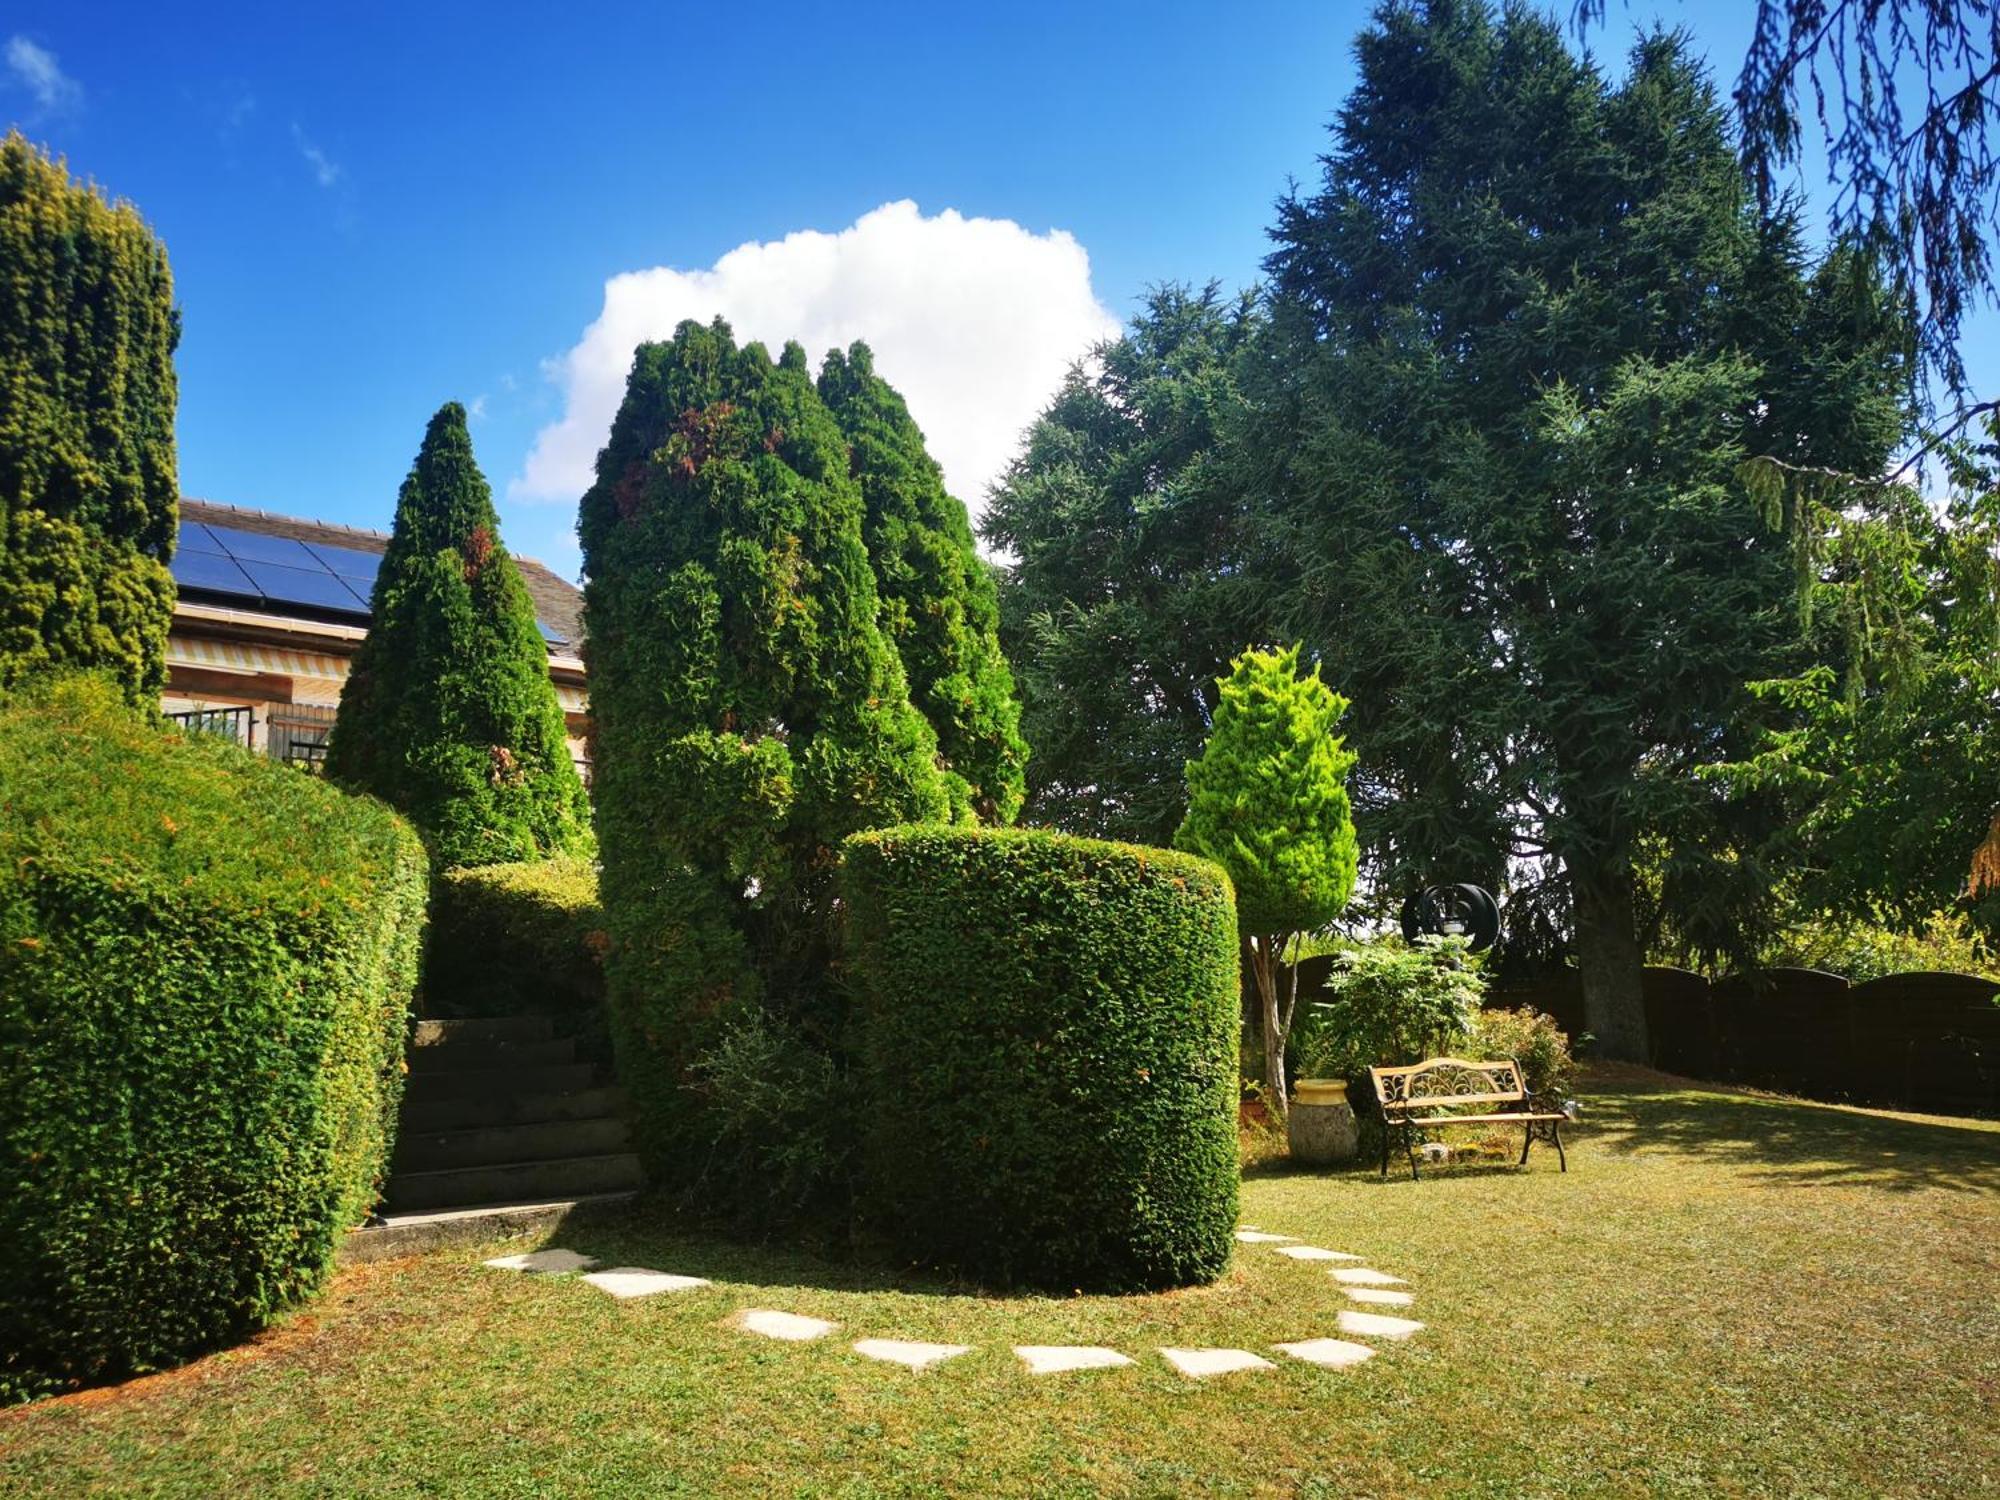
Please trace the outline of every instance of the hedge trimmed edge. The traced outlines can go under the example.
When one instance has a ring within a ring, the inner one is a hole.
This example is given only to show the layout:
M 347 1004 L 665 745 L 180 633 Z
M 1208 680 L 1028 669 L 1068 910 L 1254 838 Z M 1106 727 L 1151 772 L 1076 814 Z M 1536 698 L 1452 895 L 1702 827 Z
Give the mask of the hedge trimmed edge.
M 867 1200 L 878 1225 L 910 1257 L 993 1282 L 1100 1291 L 1139 1290 L 1211 1281 L 1228 1267 L 1237 1212 L 1238 953 L 1233 893 L 1219 866 L 1187 854 L 1026 830 L 908 827 L 859 834 L 845 841 L 842 877 L 862 1065 Z
M 212 737 L 169 732 L 126 707 L 109 680 L 78 679 L 19 696 L 0 709 L 0 1403 L 160 1367 L 253 1330 L 321 1286 L 337 1238 L 371 1208 L 399 1103 L 403 1045 L 424 917 L 427 865 L 417 836 L 388 809 Z

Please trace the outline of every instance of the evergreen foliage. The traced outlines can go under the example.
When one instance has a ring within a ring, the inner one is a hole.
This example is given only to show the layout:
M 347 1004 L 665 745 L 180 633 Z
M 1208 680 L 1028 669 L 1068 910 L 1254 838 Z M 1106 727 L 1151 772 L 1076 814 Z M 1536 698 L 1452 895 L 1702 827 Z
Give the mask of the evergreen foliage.
M 453 401 L 433 416 L 414 466 L 400 492 L 392 535 L 375 585 L 370 628 L 355 657 L 341 700 L 326 763 L 328 776 L 390 802 L 418 827 L 440 868 L 507 862 L 589 851 L 588 803 L 571 757 L 531 597 L 502 541 L 490 490 L 475 461 L 463 407 Z
M 1275 568 L 1248 562 L 1238 500 L 1220 480 L 1213 453 L 1239 399 L 1233 362 L 1259 321 L 1248 299 L 1225 300 L 1213 284 L 1199 291 L 1173 285 L 1154 290 L 1125 335 L 1096 349 L 1091 364 L 1073 369 L 994 492 L 981 526 L 988 540 L 1017 559 L 1000 581 L 1004 638 L 1019 675 L 1027 737 L 1036 750 L 1028 769 L 1030 818 L 1074 832 L 1155 844 L 1169 843 L 1185 809 L 1184 768 L 1200 751 L 1215 704 L 1216 685 L 1245 640 L 1264 638 Z
M 965 506 L 944 489 L 943 478 L 901 396 L 874 372 L 871 350 L 858 341 L 845 353 L 829 352 L 816 385 L 820 396 L 841 426 L 864 503 L 863 535 L 880 593 L 882 627 L 899 650 L 913 703 L 925 714 L 937 735 L 954 809 L 987 824 L 1011 824 L 1023 803 L 1028 750 L 1020 732 L 1020 707 L 999 639 L 999 614 L 993 577 L 977 555 Z
M 1297 646 L 1281 651 L 1246 651 L 1221 683 L 1211 733 L 1200 757 L 1187 765 L 1188 810 L 1175 838 L 1176 847 L 1213 860 L 1228 873 L 1235 888 L 1239 925 L 1258 993 L 1269 1103 L 1281 1119 L 1287 1112 L 1285 1049 L 1297 1002 L 1297 966 L 1287 969 L 1282 1000 L 1278 970 L 1285 947 L 1296 934 L 1327 927 L 1343 913 L 1355 883 L 1359 856 L 1345 779 L 1355 759 L 1336 730 L 1348 702 L 1321 682 L 1317 668 L 1302 676 Z
M 1211 1281 L 1227 1270 L 1237 1210 L 1237 1042 L 1239 1027 L 1235 916 L 1227 876 L 1213 864 L 1187 855 L 1032 830 L 892 829 L 849 839 L 842 868 L 864 1060 L 861 1089 L 869 1205 L 876 1223 L 908 1257 L 981 1278 L 1064 1290 L 1127 1291 Z
M 426 900 L 426 863 L 419 839 L 390 811 L 216 737 L 160 730 L 127 706 L 108 677 L 36 683 L 0 710 L 0 1353 L 0 1402 L 155 1368 L 254 1330 L 322 1285 L 338 1238 L 371 1208 L 393 1134 Z
M 600 1009 L 604 996 L 603 951 L 606 941 L 595 864 L 582 858 L 559 856 L 550 859 L 452 869 L 434 881 L 422 988 L 423 1014 L 434 1017 L 540 1014 L 571 1018 Z
M 621 1077 L 636 1100 L 640 1148 L 656 1183 L 710 1185 L 709 1202 L 751 1208 L 771 1154 L 787 1149 L 720 1097 L 715 1049 L 738 1022 L 805 1054 L 800 1074 L 828 1077 L 810 1058 L 840 1059 L 841 1006 L 831 979 L 834 871 L 840 840 L 863 828 L 945 818 L 949 809 L 933 730 L 911 703 L 897 651 L 877 625 L 878 597 L 862 534 L 863 506 L 841 430 L 815 390 L 802 349 L 789 344 L 776 364 L 759 344 L 737 347 L 727 324 L 683 324 L 670 342 L 642 345 L 581 515 L 594 729 L 595 801 L 609 937 L 608 994 Z
M 165 642 L 176 590 L 166 565 L 175 544 L 178 491 L 174 430 L 177 389 L 172 359 L 180 328 L 165 248 L 130 206 L 110 204 L 14 131 L 0 142 L 0 693 L 42 668 L 67 667 L 111 671 L 133 703 L 155 704 L 164 681 Z
M 1737 478 L 1749 455 L 1862 470 L 1878 464 L 1900 434 L 1906 329 L 1862 260 L 1842 252 L 1810 272 L 1789 217 L 1761 218 L 1749 203 L 1715 94 L 1678 37 L 1645 37 L 1618 85 L 1569 52 L 1555 23 L 1519 7 L 1497 17 L 1479 0 L 1386 7 L 1359 43 L 1360 81 L 1340 116 L 1320 191 L 1283 201 L 1274 239 L 1271 336 L 1245 368 L 1247 419 L 1233 446 L 1239 494 L 1268 499 L 1269 549 L 1298 559 L 1282 614 L 1358 701 L 1352 732 L 1370 788 L 1370 840 L 1385 888 L 1500 876 L 1533 861 L 1561 878 L 1513 894 L 1510 935 L 1569 934 L 1598 1048 L 1616 1057 L 1645 1055 L 1633 865 L 1643 839 L 1662 836 L 1674 850 L 1673 889 L 1724 914 L 1770 888 L 1748 835 L 1760 814 L 1695 773 L 1745 743 L 1751 706 L 1743 684 L 1779 674 L 1802 657 L 1791 540 Z

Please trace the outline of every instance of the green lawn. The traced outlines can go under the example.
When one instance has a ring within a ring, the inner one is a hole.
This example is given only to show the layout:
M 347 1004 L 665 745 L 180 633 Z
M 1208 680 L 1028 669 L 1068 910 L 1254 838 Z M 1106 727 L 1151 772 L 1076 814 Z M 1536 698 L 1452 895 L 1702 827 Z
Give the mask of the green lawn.
M 1245 1221 L 1364 1256 L 1412 1283 L 1427 1331 L 1346 1372 L 1298 1366 L 1193 1383 L 1151 1352 L 1162 1343 L 1251 1347 L 1330 1334 L 1344 1300 L 1324 1269 L 1247 1245 L 1217 1287 L 1140 1299 L 978 1299 L 786 1252 L 732 1245 L 643 1218 L 566 1228 L 554 1240 L 605 1260 L 712 1276 L 716 1287 L 621 1304 L 579 1283 L 481 1269 L 494 1247 L 346 1271 L 323 1302 L 264 1342 L 149 1381 L 0 1414 L 0 1494 L 872 1495 L 903 1494 L 1185 1495 L 2000 1494 L 2000 1123 L 1872 1114 L 1633 1077 L 1595 1080 L 1566 1177 L 1540 1155 L 1528 1171 L 1468 1169 L 1423 1180 L 1257 1174 L 1244 1186 Z M 1011 1343 L 1107 1342 L 1139 1358 L 1138 1368 L 1030 1378 L 1014 1364 Z M 811 1345 L 773 1344 L 722 1326 L 742 1306 L 780 1308 L 839 1320 L 843 1337 Z M 975 1353 L 919 1375 L 853 1355 L 847 1338 L 894 1336 L 976 1344 Z

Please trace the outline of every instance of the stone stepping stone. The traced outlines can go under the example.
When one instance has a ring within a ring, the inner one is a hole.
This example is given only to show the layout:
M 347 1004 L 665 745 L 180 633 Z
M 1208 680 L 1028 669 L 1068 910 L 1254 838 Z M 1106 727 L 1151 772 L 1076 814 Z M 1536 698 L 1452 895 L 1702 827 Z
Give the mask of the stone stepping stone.
M 537 1251 L 494 1258 L 483 1262 L 486 1267 L 552 1275 L 567 1275 L 598 1264 L 596 1259 L 567 1249 L 546 1248 Z
M 1370 1268 L 1360 1267 L 1343 1267 L 1332 1270 L 1331 1274 L 1335 1280 L 1347 1286 L 1408 1286 L 1408 1281 Z
M 1352 1254 L 1333 1251 L 1317 1247 L 1298 1245 L 1281 1246 L 1277 1251 L 1278 1254 L 1300 1261 L 1360 1261 L 1362 1257 Z
M 778 1340 L 803 1342 L 823 1337 L 835 1331 L 839 1325 L 830 1321 L 776 1310 L 748 1309 L 738 1314 L 732 1321 L 735 1326 L 745 1331 Z
M 1228 1348 L 1160 1348 L 1160 1354 L 1183 1375 L 1196 1379 L 1203 1379 L 1241 1371 L 1276 1369 L 1272 1363 L 1247 1350 Z
M 854 1351 L 866 1357 L 900 1364 L 914 1370 L 920 1370 L 970 1352 L 971 1346 L 890 1339 L 870 1339 L 857 1340 L 852 1346 Z
M 1407 1338 L 1423 1329 L 1425 1325 L 1421 1322 L 1406 1318 L 1343 1309 L 1338 1315 L 1337 1322 L 1342 1332 L 1358 1335 L 1398 1339 Z
M 1031 1374 L 1043 1374 L 1132 1365 L 1133 1360 L 1113 1349 L 1099 1346 L 1014 1346 L 1013 1352 L 1025 1363 Z
M 1238 1229 L 1235 1235 L 1237 1241 L 1245 1243 L 1265 1243 L 1278 1244 L 1294 1242 L 1297 1237 L 1269 1233 L 1251 1229 Z
M 1416 1301 L 1412 1293 L 1400 1291 L 1365 1287 L 1349 1287 L 1344 1289 L 1347 1297 L 1354 1301 L 1367 1304 L 1399 1306 L 1410 1306 Z
M 707 1286 L 712 1284 L 705 1278 L 666 1273 L 639 1267 L 617 1267 L 584 1275 L 581 1279 L 619 1299 L 628 1299 Z
M 1276 1349 L 1299 1360 L 1328 1368 L 1342 1368 L 1356 1365 L 1373 1357 L 1375 1351 L 1369 1346 L 1339 1339 L 1322 1338 L 1299 1342 L 1276 1344 Z

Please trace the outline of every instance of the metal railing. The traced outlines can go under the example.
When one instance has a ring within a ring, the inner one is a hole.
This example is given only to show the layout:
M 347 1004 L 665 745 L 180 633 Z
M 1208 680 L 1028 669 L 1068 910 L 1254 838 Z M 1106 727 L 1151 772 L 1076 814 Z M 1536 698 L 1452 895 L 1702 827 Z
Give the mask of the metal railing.
M 253 710 L 246 706 L 204 708 L 166 713 L 162 716 L 168 721 L 179 725 L 189 733 L 217 735 L 231 739 L 247 748 L 254 743 L 255 718 Z

